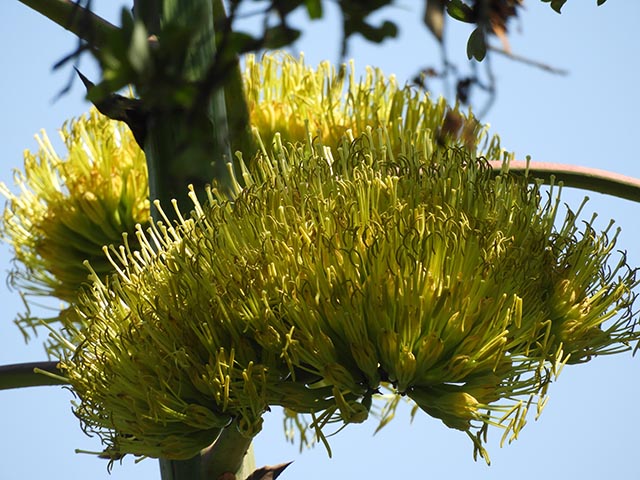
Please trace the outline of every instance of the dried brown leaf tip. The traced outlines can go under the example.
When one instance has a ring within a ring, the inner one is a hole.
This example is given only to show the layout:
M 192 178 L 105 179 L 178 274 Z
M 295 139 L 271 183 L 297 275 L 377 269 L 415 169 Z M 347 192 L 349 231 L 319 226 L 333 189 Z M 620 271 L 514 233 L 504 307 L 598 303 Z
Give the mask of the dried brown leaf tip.
M 517 17 L 519 8 L 522 8 L 523 0 L 491 0 L 487 2 L 486 0 L 480 0 L 476 4 L 488 4 L 488 15 L 489 23 L 492 33 L 498 37 L 502 44 L 505 51 L 510 53 L 510 46 L 507 35 L 508 31 L 507 24 L 510 19 Z

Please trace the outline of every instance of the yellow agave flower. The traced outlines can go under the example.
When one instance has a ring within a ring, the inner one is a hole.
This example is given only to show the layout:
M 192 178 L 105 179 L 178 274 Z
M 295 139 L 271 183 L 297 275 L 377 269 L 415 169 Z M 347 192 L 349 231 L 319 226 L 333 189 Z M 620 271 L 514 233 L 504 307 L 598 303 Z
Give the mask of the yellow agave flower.
M 112 457 L 128 454 L 187 459 L 208 444 L 234 418 L 249 437 L 260 430 L 262 414 L 272 405 L 284 406 L 290 414 L 310 414 L 318 436 L 327 424 L 364 422 L 370 412 L 372 397 L 385 384 L 396 394 L 411 398 L 421 410 L 470 435 L 477 451 L 486 456 L 482 444 L 488 425 L 502 426 L 506 440 L 515 437 L 524 424 L 527 407 L 537 399 L 542 407 L 547 385 L 566 361 L 580 362 L 598 354 L 624 348 L 638 337 L 630 317 L 636 275 L 621 262 L 609 264 L 615 239 L 595 232 L 589 224 L 580 232 L 572 212 L 556 230 L 557 200 L 543 202 L 537 186 L 527 186 L 525 179 L 498 175 L 464 149 L 431 149 L 432 135 L 425 131 L 398 137 L 390 131 L 369 129 L 351 142 L 345 139 L 333 154 L 320 143 L 283 146 L 276 134 L 272 153 L 264 149 L 250 167 L 243 166 L 243 186 L 236 184 L 233 202 L 210 191 L 208 205 L 196 203 L 193 213 L 173 228 L 165 222 L 137 232 L 141 248 L 135 253 L 129 245 L 109 251 L 117 275 L 105 283 L 95 274 L 93 288 L 82 294 L 76 311 L 87 326 L 77 347 L 69 344 L 60 364 L 80 399 L 75 411 L 87 429 L 100 435 Z M 393 155 L 392 142 L 404 153 Z
M 63 127 L 61 134 L 67 153 L 65 158 L 58 157 L 44 131 L 37 139 L 40 150 L 35 154 L 25 151 L 24 172 L 16 171 L 14 177 L 19 190 L 15 195 L 5 184 L 0 184 L 0 191 L 8 200 L 0 230 L 3 239 L 12 245 L 15 257 L 21 265 L 12 272 L 12 284 L 28 295 L 53 296 L 67 302 L 73 302 L 81 285 L 87 282 L 88 272 L 82 262 L 89 259 L 96 273 L 103 278 L 114 269 L 101 251 L 104 245 L 122 243 L 122 232 L 134 232 L 136 223 L 146 224 L 149 220 L 148 186 L 145 158 L 129 131 L 123 124 L 112 121 L 93 110 L 88 116 L 73 121 Z M 27 318 L 25 324 L 31 326 L 31 319 Z
M 487 129 L 470 112 L 466 114 L 448 106 L 444 98 L 434 102 L 428 95 L 413 88 L 399 86 L 394 75 L 386 77 L 380 69 L 367 67 L 364 79 L 358 80 L 353 61 L 337 69 L 325 60 L 315 69 L 305 65 L 303 55 L 298 60 L 284 52 L 263 54 L 259 62 L 253 54 L 245 57 L 244 83 L 251 123 L 269 146 L 277 132 L 283 142 L 305 142 L 308 132 L 325 145 L 334 148 L 340 144 L 344 135 L 349 131 L 356 136 L 363 134 L 368 127 L 377 128 L 382 127 L 389 132 L 388 142 L 394 151 L 398 150 L 397 139 L 410 132 L 429 131 L 437 141 L 427 143 L 432 148 L 451 144 L 463 146 L 473 153 L 483 154 L 489 158 L 500 158 L 501 154 L 499 139 L 488 135 Z

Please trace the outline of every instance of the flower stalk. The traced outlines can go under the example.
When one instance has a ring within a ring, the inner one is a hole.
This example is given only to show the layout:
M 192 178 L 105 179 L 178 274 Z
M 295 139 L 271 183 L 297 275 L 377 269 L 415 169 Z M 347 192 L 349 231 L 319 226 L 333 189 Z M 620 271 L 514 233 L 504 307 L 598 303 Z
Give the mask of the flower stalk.
M 0 390 L 37 386 L 58 385 L 69 384 L 61 371 L 57 367 L 58 362 L 50 361 L 45 362 L 35 362 L 0 366 Z
M 640 202 L 640 179 L 635 178 L 599 169 L 575 165 L 545 162 L 519 161 L 512 160 L 507 163 L 496 161 L 489 162 L 496 172 L 507 171 L 514 173 L 522 173 L 530 179 L 540 179 L 546 184 L 561 182 L 566 186 L 614 196 L 618 198 L 630 200 L 636 202 Z

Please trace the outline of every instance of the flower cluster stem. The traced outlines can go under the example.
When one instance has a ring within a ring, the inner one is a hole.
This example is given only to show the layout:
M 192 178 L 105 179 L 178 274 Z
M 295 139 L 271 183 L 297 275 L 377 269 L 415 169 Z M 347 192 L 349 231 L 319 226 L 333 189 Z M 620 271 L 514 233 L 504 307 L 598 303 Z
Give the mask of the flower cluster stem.
M 0 390 L 20 388 L 36 386 L 61 385 L 68 383 L 57 367 L 57 362 L 51 361 L 44 361 L 40 362 L 35 362 L 5 365 L 0 366 Z
M 523 173 L 532 180 L 540 179 L 545 183 L 555 183 L 562 182 L 564 186 L 597 192 L 640 203 L 640 179 L 603 170 L 581 166 L 547 162 L 513 161 L 504 166 L 500 160 L 489 162 L 496 172 L 506 171 Z
M 246 455 L 250 448 L 252 439 L 242 435 L 237 427 L 236 422 L 225 428 L 215 442 L 201 453 L 203 461 L 203 478 L 209 480 L 216 480 L 223 474 L 228 472 L 239 473 L 242 468 L 243 474 L 247 475 L 252 472 L 246 470 L 253 470 L 254 465 L 253 454 Z
M 237 427 L 236 422 L 234 422 L 223 430 L 215 442 L 209 447 L 202 451 L 200 455 L 188 460 L 181 461 L 160 459 L 161 479 L 166 480 L 179 480 L 188 479 L 217 480 L 227 473 L 233 473 L 238 480 L 242 480 L 252 472 L 255 468 L 252 451 L 250 450 L 252 439 L 241 434 Z

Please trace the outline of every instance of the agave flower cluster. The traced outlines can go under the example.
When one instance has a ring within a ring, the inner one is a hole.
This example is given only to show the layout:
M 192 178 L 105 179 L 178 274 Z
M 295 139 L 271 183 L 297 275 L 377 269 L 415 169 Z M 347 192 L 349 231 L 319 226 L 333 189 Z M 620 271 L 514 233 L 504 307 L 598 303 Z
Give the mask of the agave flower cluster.
M 527 406 L 533 397 L 543 397 L 552 375 L 567 361 L 576 362 L 620 348 L 620 343 L 633 338 L 627 324 L 635 277 L 622 264 L 606 270 L 613 243 L 589 227 L 578 233 L 573 214 L 555 231 L 556 202 L 542 202 L 538 189 L 508 175 L 496 177 L 486 165 L 462 150 L 442 150 L 434 156 L 414 147 L 413 136 L 394 139 L 403 153 L 394 156 L 384 131 L 369 130 L 349 143 L 345 139 L 335 155 L 318 144 L 275 144 L 272 152 L 262 151 L 251 170 L 244 169 L 244 186 L 237 185 L 233 202 L 210 193 L 208 205 L 197 204 L 191 217 L 170 228 L 166 221 L 138 233 L 141 250 L 111 249 L 110 257 L 119 274 L 105 282 L 98 281 L 81 298 L 77 310 L 89 326 L 78 349 L 72 346 L 61 364 L 81 400 L 75 412 L 104 440 L 110 453 L 188 458 L 214 440 L 219 430 L 235 419 L 248 436 L 260 430 L 262 414 L 273 404 L 311 415 L 318 431 L 331 422 L 355 423 L 367 419 L 372 396 L 385 384 L 449 426 L 467 432 L 482 453 L 482 437 L 487 425 L 501 425 L 508 437 L 516 435 L 524 423 Z M 429 143 L 426 132 L 418 143 Z M 605 327 L 602 323 L 621 313 Z
M 353 61 L 337 70 L 328 62 L 323 62 L 313 69 L 305 65 L 303 54 L 297 60 L 289 55 L 277 53 L 265 55 L 258 62 L 252 54 L 245 58 L 244 83 L 251 121 L 266 144 L 270 145 L 275 135 L 279 135 L 283 143 L 306 141 L 309 134 L 319 139 L 325 146 L 338 147 L 347 131 L 358 137 L 369 128 L 382 127 L 389 132 L 387 140 L 395 152 L 399 146 L 395 142 L 407 132 L 429 131 L 433 140 L 421 147 L 437 148 L 442 145 L 458 145 L 475 154 L 481 153 L 489 158 L 501 158 L 499 137 L 488 137 L 486 125 L 481 124 L 469 111 L 466 115 L 457 108 L 451 108 L 443 98 L 435 102 L 426 94 L 415 89 L 399 86 L 394 76 L 385 76 L 380 69 L 367 67 L 364 79 L 358 79 Z
M 148 186 L 145 158 L 127 128 L 92 110 L 88 117 L 73 121 L 62 127 L 61 136 L 68 153 L 65 159 L 59 158 L 44 131 L 37 139 L 40 148 L 36 154 L 26 151 L 24 162 L 24 172 L 16 171 L 14 177 L 20 193 L 14 194 L 4 184 L 0 184 L 0 191 L 8 200 L 0 230 L 1 237 L 13 246 L 17 266 L 12 273 L 12 284 L 27 295 L 53 296 L 66 302 L 74 302 L 80 285 L 87 283 L 88 273 L 82 262 L 88 259 L 101 279 L 112 272 L 112 267 L 102 252 L 102 246 L 121 242 L 123 232 L 134 233 L 136 223 L 146 224 L 149 220 Z M 21 326 L 34 326 L 39 320 L 26 317 Z M 65 320 L 70 315 L 61 315 L 55 319 Z
M 64 371 L 79 399 L 74 409 L 86 428 L 102 437 L 108 457 L 130 454 L 169 458 L 191 458 L 233 422 L 249 437 L 260 431 L 263 413 L 274 405 L 283 406 L 293 424 L 305 413 L 319 438 L 329 425 L 362 422 L 370 415 L 373 398 L 384 388 L 397 395 L 383 410 L 382 425 L 390 419 L 399 397 L 410 398 L 422 411 L 469 435 L 482 455 L 487 426 L 502 426 L 505 439 L 513 439 L 524 425 L 530 404 L 544 405 L 547 385 L 563 365 L 627 349 L 638 337 L 631 314 L 636 277 L 623 258 L 612 259 L 617 234 L 597 233 L 588 221 L 578 230 L 576 212 L 557 219 L 558 198 L 523 179 L 490 169 L 479 153 L 494 161 L 501 158 L 499 143 L 473 118 L 368 69 L 363 82 L 356 82 L 353 67 L 334 71 L 327 63 L 314 70 L 289 56 L 277 55 L 246 59 L 245 86 L 259 152 L 246 146 L 231 200 L 210 189 L 205 205 L 193 193 L 194 211 L 175 213 L 179 221 L 148 222 L 146 171 L 132 136 L 95 115 L 73 124 L 68 138 L 69 160 L 61 161 L 51 153 L 27 163 L 20 196 L 11 196 L 3 233 L 13 241 L 17 258 L 26 265 L 21 284 L 73 303 L 73 322 L 54 340 Z M 73 241 L 84 245 L 73 258 L 58 256 Z M 91 288 L 78 290 L 90 270 Z

